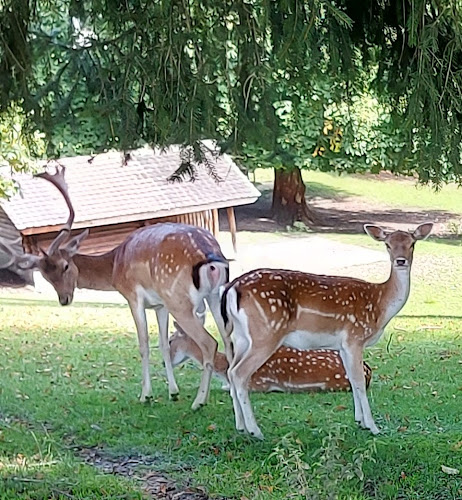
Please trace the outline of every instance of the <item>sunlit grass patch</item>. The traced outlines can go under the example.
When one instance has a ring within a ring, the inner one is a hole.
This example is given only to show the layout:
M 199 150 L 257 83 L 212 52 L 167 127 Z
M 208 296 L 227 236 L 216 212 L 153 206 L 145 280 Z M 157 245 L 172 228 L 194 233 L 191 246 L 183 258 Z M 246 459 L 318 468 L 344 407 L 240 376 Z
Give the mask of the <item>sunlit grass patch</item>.
M 170 402 L 154 333 L 152 337 L 154 402 L 139 404 L 140 366 L 136 337 L 128 309 L 124 306 L 101 306 L 90 304 L 67 308 L 47 303 L 30 305 L 9 299 L 1 302 L 2 330 L 0 335 L 1 443 L 2 482 L 0 488 L 3 498 L 59 498 L 59 490 L 76 498 L 138 498 L 141 485 L 121 477 L 109 476 L 84 464 L 76 451 L 81 446 L 95 447 L 116 455 L 139 453 L 158 457 L 153 468 L 172 478 L 205 488 L 209 495 L 231 498 L 327 498 L 334 487 L 340 498 L 403 498 L 456 499 L 461 486 L 461 476 L 443 473 L 441 466 L 459 469 L 462 460 L 460 402 L 462 391 L 460 372 L 462 361 L 461 319 L 457 316 L 433 318 L 431 325 L 420 307 L 414 315 L 398 315 L 377 347 L 367 350 L 367 359 L 375 371 L 369 395 L 373 413 L 383 433 L 377 438 L 357 427 L 353 420 L 351 394 L 252 394 L 252 402 L 266 439 L 262 444 L 236 433 L 230 398 L 217 380 L 213 382 L 209 405 L 195 413 L 190 408 L 199 383 L 200 370 L 190 363 L 176 371 L 181 393 L 179 402 Z

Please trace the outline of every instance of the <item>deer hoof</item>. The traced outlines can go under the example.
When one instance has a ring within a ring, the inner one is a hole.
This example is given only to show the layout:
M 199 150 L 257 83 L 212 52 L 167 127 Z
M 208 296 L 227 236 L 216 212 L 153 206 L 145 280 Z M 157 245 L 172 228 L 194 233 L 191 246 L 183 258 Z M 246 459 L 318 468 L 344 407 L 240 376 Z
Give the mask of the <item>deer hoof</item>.
M 193 411 L 196 411 L 200 409 L 204 406 L 205 406 L 205 403 L 198 403 L 194 402 L 191 407 Z
M 257 439 L 263 441 L 264 439 L 264 435 L 260 432 L 262 431 L 252 431 L 254 432 L 250 432 L 250 436 Z

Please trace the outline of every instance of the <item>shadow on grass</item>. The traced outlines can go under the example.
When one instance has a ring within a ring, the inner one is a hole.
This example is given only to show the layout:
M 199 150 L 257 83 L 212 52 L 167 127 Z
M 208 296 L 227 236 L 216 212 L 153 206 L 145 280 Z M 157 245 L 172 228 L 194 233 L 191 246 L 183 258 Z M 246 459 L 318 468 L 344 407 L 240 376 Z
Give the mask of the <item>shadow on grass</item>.
M 397 208 L 389 208 L 379 209 L 371 204 L 371 209 L 363 209 L 364 205 L 355 205 L 354 199 L 338 206 L 319 206 L 319 198 L 324 200 L 341 201 L 354 193 L 335 188 L 319 183 L 307 183 L 307 200 L 316 220 L 315 225 L 310 229 L 319 233 L 364 234 L 363 225 L 367 223 L 377 224 L 389 230 L 401 229 L 406 231 L 423 223 L 433 221 L 439 225 L 449 223 L 457 214 L 448 211 L 436 210 L 427 211 L 408 208 L 404 210 Z M 283 231 L 287 228 L 273 220 L 271 212 L 272 200 L 272 183 L 266 183 L 257 185 L 262 194 L 254 204 L 235 207 L 238 231 L 268 232 Z M 455 235 L 445 234 L 443 243 L 454 245 L 459 244 L 459 240 Z M 220 216 L 220 227 L 224 230 L 229 230 L 226 214 L 224 211 Z
M 449 315 L 427 315 L 418 314 L 414 315 L 401 315 L 397 316 L 397 318 L 402 319 L 432 319 L 451 320 L 462 320 L 462 314 L 461 316 Z
M 331 186 L 317 182 L 310 182 L 305 184 L 306 186 L 306 195 L 308 199 L 314 198 L 314 197 L 339 200 L 354 194 L 344 189 L 335 188 Z M 257 182 L 253 184 L 260 191 L 262 196 L 267 198 L 271 198 L 273 190 L 273 183 L 259 183 Z
M 407 231 L 414 228 L 419 224 L 431 222 L 446 223 L 453 219 L 456 214 L 450 212 L 438 210 L 424 211 L 407 209 L 407 210 L 386 208 L 382 210 L 373 209 L 369 210 L 355 210 L 354 206 L 350 207 L 346 206 L 345 209 L 332 207 L 326 208 L 318 207 L 314 207 L 317 219 L 316 225 L 312 228 L 317 232 L 324 233 L 361 234 L 364 232 L 363 228 L 364 224 L 370 223 L 377 224 L 388 230 L 402 230 Z M 448 239 L 446 234 L 444 240 L 452 243 L 458 240 Z
M 431 242 L 444 245 L 454 246 L 458 247 L 462 246 L 462 240 L 460 236 L 455 236 L 453 237 L 448 237 L 432 238 Z
M 0 296 L 0 306 L 4 305 L 16 307 L 32 306 L 49 307 L 59 307 L 59 302 L 57 301 L 34 299 L 23 297 L 8 298 Z M 71 308 L 86 308 L 90 307 L 101 308 L 121 308 L 127 305 L 122 303 L 98 302 L 84 302 L 80 301 L 72 304 Z
M 343 189 L 334 188 L 330 186 L 320 183 L 312 182 L 306 183 L 306 196 L 308 200 L 314 198 L 322 198 L 327 199 L 340 200 L 349 196 L 353 196 L 353 193 Z

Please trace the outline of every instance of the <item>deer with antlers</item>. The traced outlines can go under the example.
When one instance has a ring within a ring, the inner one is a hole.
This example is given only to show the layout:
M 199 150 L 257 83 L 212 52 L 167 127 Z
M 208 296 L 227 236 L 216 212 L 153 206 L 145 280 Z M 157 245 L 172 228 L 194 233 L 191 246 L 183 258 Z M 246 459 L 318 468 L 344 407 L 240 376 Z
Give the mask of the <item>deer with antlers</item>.
M 363 349 L 379 341 L 387 324 L 401 309 L 408 299 L 410 288 L 410 274 L 415 242 L 429 237 L 432 227 L 431 222 L 420 225 L 413 233 L 398 231 L 387 234 L 379 226 L 365 225 L 364 230 L 374 239 L 385 243 L 391 259 L 391 274 L 385 283 L 372 283 L 354 278 L 318 275 L 286 270 L 259 269 L 246 273 L 226 286 L 222 296 L 222 313 L 227 333 L 231 337 L 233 350 L 227 350 L 227 358 L 230 362 L 228 375 L 235 416 L 236 428 L 257 438 L 263 439 L 263 435 L 254 417 L 248 393 L 249 380 L 257 368 L 263 365 L 281 345 L 302 349 L 324 348 L 338 350 L 352 387 L 355 420 L 376 435 L 379 431 L 372 416 L 367 396 L 363 366 Z M 229 349 L 229 342 L 224 346 Z
M 338 352 L 325 349 L 301 350 L 285 346 L 281 346 L 265 363 L 252 374 L 249 382 L 248 389 L 253 392 L 300 392 L 323 391 L 348 391 L 352 389 Z M 176 330 L 170 338 L 170 353 L 173 367 L 180 365 L 190 358 L 202 366 L 202 354 L 200 349 L 194 341 L 179 325 L 175 323 Z M 227 372 L 229 365 L 224 353 L 216 351 L 213 370 L 216 376 L 222 380 L 226 389 L 228 386 Z M 367 389 L 370 384 L 372 373 L 371 367 L 365 361 L 363 365 L 366 387 Z
M 199 389 L 191 408 L 197 409 L 207 401 L 217 343 L 204 327 L 204 322 L 207 303 L 219 327 L 223 329 L 220 307 L 219 288 L 228 281 L 229 265 L 222 253 L 218 243 L 209 231 L 190 225 L 171 223 L 163 223 L 136 230 L 118 247 L 102 255 L 87 255 L 78 253 L 81 242 L 89 235 L 88 229 L 69 239 L 70 231 L 75 215 L 64 177 L 64 169 L 58 171 L 52 175 L 47 172 L 37 175 L 56 186 L 62 194 L 70 212 L 68 220 L 64 228 L 41 256 L 27 254 L 20 256 L 12 255 L 15 264 L 23 269 L 38 269 L 47 281 L 55 288 L 61 305 L 71 304 L 75 287 L 99 290 L 116 290 L 124 296 L 130 307 L 136 326 L 142 363 L 142 388 L 140 400 L 145 401 L 152 393 L 149 365 L 149 342 L 145 308 L 155 308 L 159 330 L 159 343 L 166 369 L 170 398 L 176 398 L 178 392 L 169 352 L 168 333 L 169 312 L 197 343 L 202 354 L 204 368 Z M 3 249 L 8 251 L 7 244 L 0 242 Z

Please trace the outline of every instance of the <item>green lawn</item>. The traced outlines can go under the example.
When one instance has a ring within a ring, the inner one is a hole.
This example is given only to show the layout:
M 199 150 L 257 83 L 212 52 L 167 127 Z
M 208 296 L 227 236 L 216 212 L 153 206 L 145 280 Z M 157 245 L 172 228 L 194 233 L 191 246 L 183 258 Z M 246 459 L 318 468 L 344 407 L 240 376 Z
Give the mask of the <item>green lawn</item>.
M 192 363 L 175 370 L 182 395 L 177 403 L 169 401 L 154 328 L 151 336 L 154 400 L 148 404 L 139 404 L 140 366 L 135 330 L 127 307 L 118 305 L 77 304 L 63 309 L 55 302 L 35 302 L 16 295 L 0 296 L 0 499 L 143 499 L 142 487 L 155 472 L 167 476 L 185 487 L 198 488 L 212 498 L 255 499 L 318 499 L 365 500 L 377 499 L 454 500 L 462 498 L 462 334 L 461 291 L 462 262 L 458 240 L 430 240 L 416 244 L 411 295 L 403 311 L 393 320 L 380 343 L 365 353 L 374 371 L 369 396 L 374 417 L 382 432 L 377 438 L 354 424 L 351 394 L 252 394 L 256 416 L 266 439 L 261 443 L 235 433 L 231 399 L 214 380 L 209 404 L 196 413 L 190 410 L 199 382 L 200 372 Z M 130 478 L 106 473 L 84 463 L 80 452 L 85 447 L 124 463 L 141 458 L 150 464 L 137 469 Z M 346 242 L 381 247 L 365 235 L 334 236 Z M 369 266 L 357 271 L 370 280 L 383 279 L 385 270 Z M 332 176 L 315 173 L 325 192 L 336 187 Z M 360 184 L 356 179 L 351 186 L 342 183 L 345 192 Z M 449 203 L 442 202 L 438 209 L 449 210 Z M 154 325 L 154 315 L 150 313 L 150 324 Z
M 444 186 L 437 191 L 432 187 L 418 184 L 412 179 L 405 177 L 401 177 L 396 180 L 382 180 L 378 182 L 375 177 L 360 174 L 354 175 L 341 175 L 316 171 L 303 170 L 302 175 L 307 187 L 307 196 L 317 196 L 329 198 L 336 197 L 356 196 L 376 204 L 385 204 L 391 207 L 406 207 L 423 208 L 427 210 L 442 210 L 458 214 L 462 214 L 462 190 L 453 184 Z M 271 169 L 257 169 L 250 179 L 255 179 L 256 183 L 271 187 L 274 175 Z
M 0 338 L 0 444 L 1 498 L 138 498 L 136 482 L 100 473 L 77 458 L 78 447 L 99 446 L 113 457 L 143 454 L 153 458 L 154 468 L 181 482 L 203 487 L 211 497 L 244 498 L 305 498 L 300 492 L 304 489 L 309 498 L 333 498 L 330 492 L 336 491 L 340 498 L 364 499 L 377 498 L 456 499 L 462 496 L 462 476 L 445 474 L 440 467 L 462 468 L 461 400 L 462 394 L 461 368 L 462 358 L 461 316 L 442 313 L 429 319 L 424 307 L 413 306 L 417 315 L 398 316 L 379 346 L 367 351 L 367 359 L 374 369 L 373 384 L 369 394 L 374 415 L 383 432 L 378 438 L 358 428 L 353 421 L 351 394 L 253 395 L 252 400 L 266 439 L 263 444 L 235 434 L 230 397 L 214 382 L 209 405 L 195 414 L 189 409 L 199 381 L 198 369 L 190 364 L 177 371 L 182 397 L 178 402 L 169 402 L 157 348 L 153 360 L 155 402 L 146 405 L 138 403 L 140 368 L 134 331 L 127 308 L 116 306 L 79 305 L 64 309 L 50 303 L 36 304 L 17 299 L 3 299 L 0 305 L 2 332 Z

